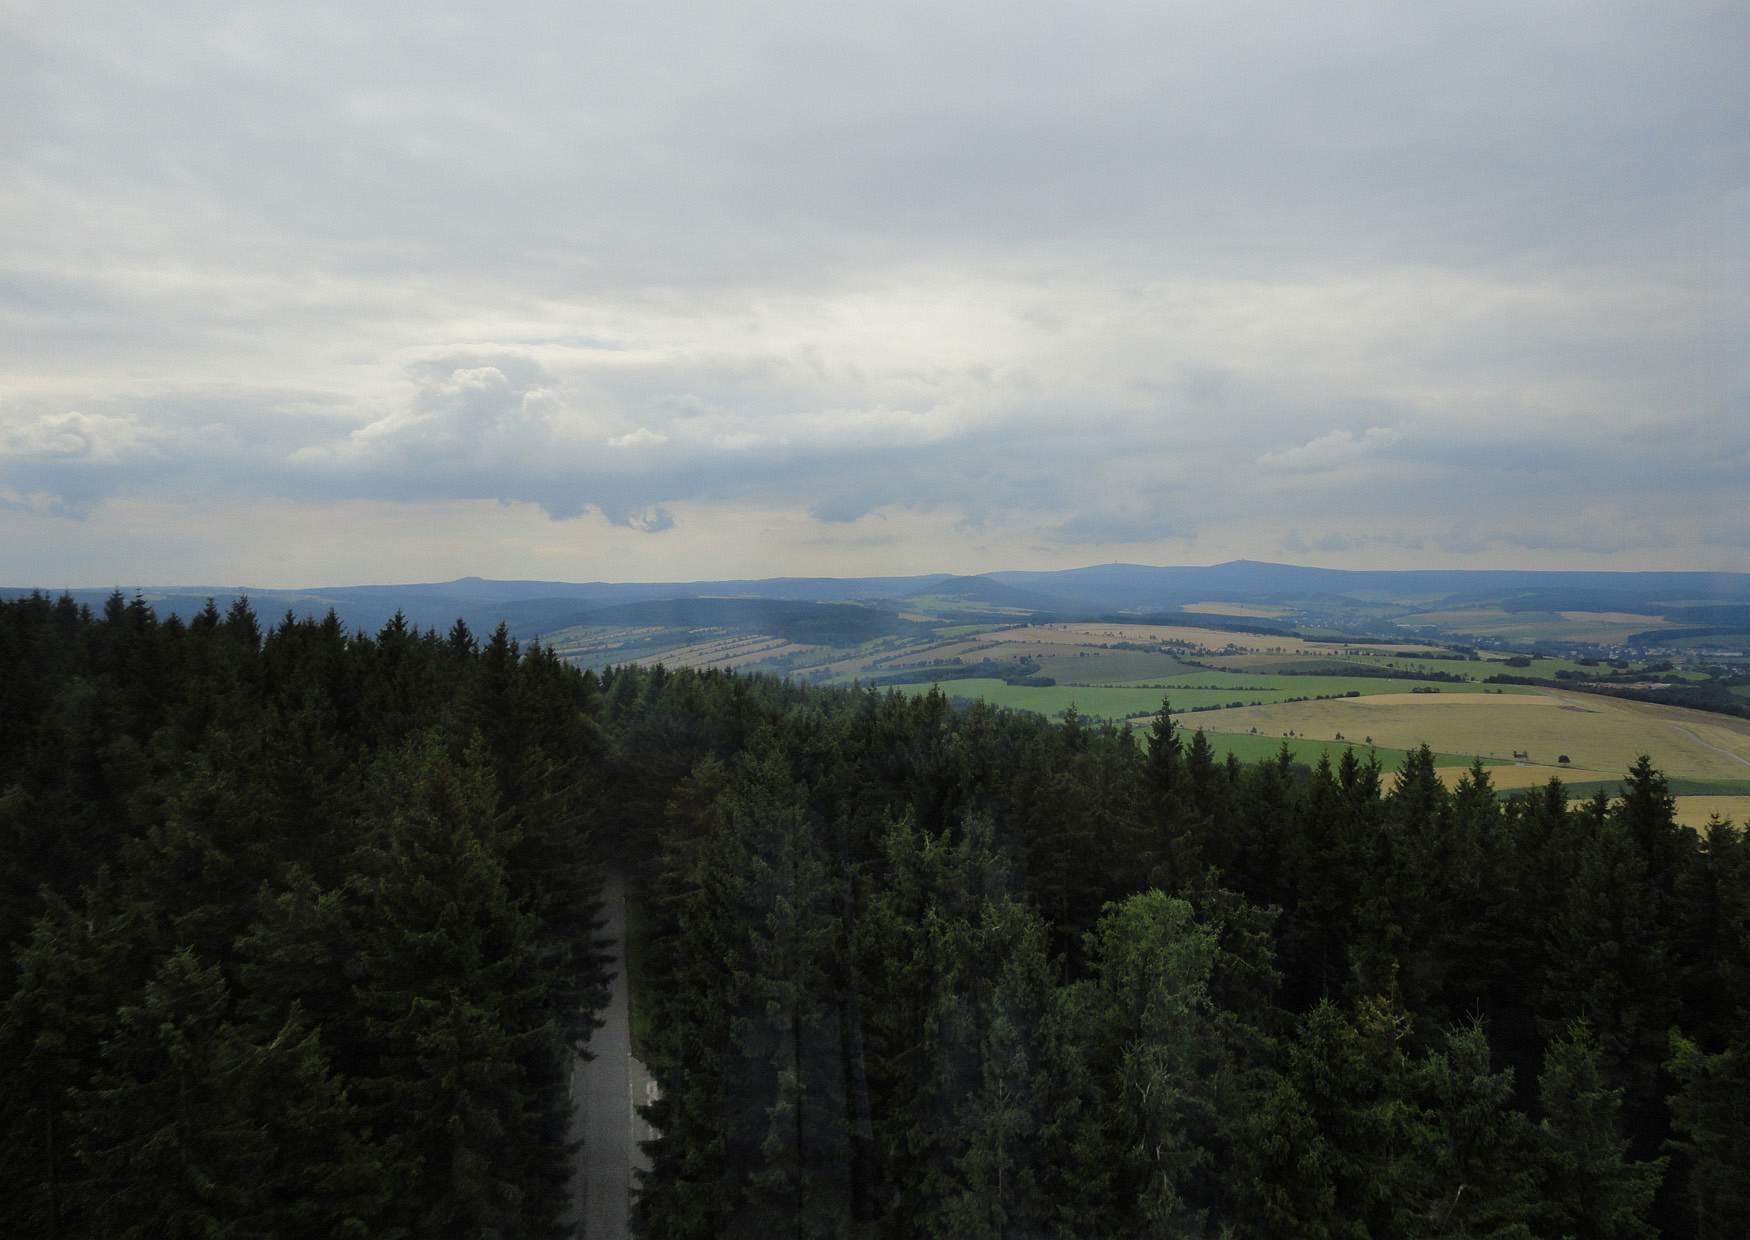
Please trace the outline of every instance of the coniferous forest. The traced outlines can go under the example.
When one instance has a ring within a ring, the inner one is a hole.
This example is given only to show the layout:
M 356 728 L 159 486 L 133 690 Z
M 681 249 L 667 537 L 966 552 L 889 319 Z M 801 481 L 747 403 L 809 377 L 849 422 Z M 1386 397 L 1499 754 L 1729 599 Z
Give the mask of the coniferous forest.
M 262 624 L 245 602 L 183 622 L 116 595 L 99 615 L 41 596 L 0 604 L 0 914 L 8 950 L 0 960 L 0 1234 L 12 1236 L 562 1236 L 572 1149 L 565 1081 L 606 994 L 598 892 L 607 871 L 624 873 L 639 911 L 638 1038 L 662 1090 L 635 1226 L 646 1237 L 1737 1237 L 1750 1233 L 1750 853 L 1736 829 L 1678 827 L 1664 777 L 1644 761 L 1625 775 L 1623 796 L 1572 806 L 1560 785 L 1502 798 L 1479 765 L 1449 792 L 1425 749 L 1389 777 L 1363 752 L 1318 767 L 1225 761 L 1162 714 L 1149 732 L 766 678 L 624 667 L 594 675 L 498 632 L 346 631 L 334 618 Z

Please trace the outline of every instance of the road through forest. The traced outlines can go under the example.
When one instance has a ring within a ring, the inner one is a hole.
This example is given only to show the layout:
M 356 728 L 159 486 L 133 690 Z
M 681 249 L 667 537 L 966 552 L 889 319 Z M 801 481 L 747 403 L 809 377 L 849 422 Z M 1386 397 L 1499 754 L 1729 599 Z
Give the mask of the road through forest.
M 647 1069 L 631 1055 L 624 941 L 626 920 L 623 878 L 615 873 L 606 879 L 603 892 L 604 935 L 610 939 L 611 968 L 614 972 L 609 1003 L 602 1013 L 603 1023 L 589 1043 L 592 1059 L 574 1064 L 570 1094 L 573 1110 L 573 1138 L 584 1141 L 572 1177 L 573 1218 L 581 1220 L 583 1240 L 621 1240 L 628 1235 L 628 1212 L 636 1172 L 649 1166 L 636 1142 L 653 1139 L 655 1134 L 634 1109 L 654 1098 L 654 1084 Z

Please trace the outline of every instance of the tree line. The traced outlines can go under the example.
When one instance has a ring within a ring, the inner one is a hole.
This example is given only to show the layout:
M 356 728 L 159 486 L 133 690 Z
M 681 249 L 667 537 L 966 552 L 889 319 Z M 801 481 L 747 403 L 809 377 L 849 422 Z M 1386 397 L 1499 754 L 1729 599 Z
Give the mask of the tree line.
M 634 1223 L 642 1236 L 1269 1236 L 1728 1237 L 1750 1224 L 1750 855 L 1735 828 L 1681 828 L 1664 777 L 1642 760 L 1619 796 L 1572 807 L 1560 783 L 1502 798 L 1479 764 L 1449 791 L 1423 748 L 1390 778 L 1368 755 L 1241 765 L 1161 712 L 1149 733 L 865 689 L 809 688 L 766 677 L 632 667 L 585 673 L 506 634 L 416 632 L 399 618 L 370 636 L 291 616 L 265 631 L 245 602 L 181 622 L 116 595 L 99 615 L 42 596 L 0 604 L 0 927 L 10 948 L 0 962 L 0 1233 L 50 1236 L 565 1235 L 569 1071 L 605 995 L 597 900 L 604 867 L 625 872 L 640 914 L 643 1051 L 662 1088 Z

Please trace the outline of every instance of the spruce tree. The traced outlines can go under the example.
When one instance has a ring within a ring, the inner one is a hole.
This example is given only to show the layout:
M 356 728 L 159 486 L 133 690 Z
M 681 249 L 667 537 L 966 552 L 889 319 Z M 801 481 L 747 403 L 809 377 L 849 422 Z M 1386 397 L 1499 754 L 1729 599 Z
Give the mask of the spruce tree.
M 1604 1078 L 1600 1046 L 1585 1021 L 1573 1021 L 1562 1037 L 1550 1044 L 1538 1089 L 1543 1114 L 1537 1129 L 1542 1192 L 1548 1226 L 1558 1234 L 1575 1236 L 1578 1240 L 1649 1240 L 1658 1234 L 1651 1221 L 1652 1201 L 1665 1172 L 1666 1158 L 1641 1163 L 1629 1160 L 1629 1144 L 1622 1127 L 1622 1089 L 1610 1087 Z

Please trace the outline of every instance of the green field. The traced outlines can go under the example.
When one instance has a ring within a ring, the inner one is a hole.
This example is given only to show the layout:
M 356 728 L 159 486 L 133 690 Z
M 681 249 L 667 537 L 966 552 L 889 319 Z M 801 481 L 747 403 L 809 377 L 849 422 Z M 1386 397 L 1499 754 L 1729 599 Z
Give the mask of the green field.
M 1241 761 L 1247 763 L 1274 758 L 1282 744 L 1287 744 L 1295 762 L 1313 766 L 1321 756 L 1327 756 L 1335 766 L 1345 750 L 1353 748 L 1362 761 L 1372 752 L 1387 772 L 1397 772 L 1401 767 L 1409 751 L 1390 747 L 1351 745 L 1344 742 L 1295 739 L 1257 735 L 1226 733 L 1206 733 L 1206 738 L 1219 755 L 1232 753 Z M 1436 767 L 1468 767 L 1473 761 L 1472 756 L 1446 753 L 1435 753 Z M 1195 731 L 1195 718 L 1183 721 L 1186 731 Z M 1498 760 L 1484 759 L 1484 766 L 1503 765 Z
M 938 687 L 948 697 L 981 700 L 997 706 L 1030 711 L 1054 717 L 1073 705 L 1084 716 L 1117 720 L 1153 713 L 1160 707 L 1162 691 L 1143 688 L 1105 688 L 1068 685 L 1046 686 L 1014 686 L 994 678 L 970 678 L 929 683 L 892 685 L 893 689 L 915 697 Z M 1223 706 L 1236 701 L 1278 703 L 1293 695 L 1276 691 L 1246 693 L 1208 689 L 1176 691 L 1173 696 L 1177 707 Z
M 1364 696 L 1409 693 L 1419 688 L 1433 689 L 1445 693 L 1477 694 L 1482 692 L 1523 693 L 1537 691 L 1529 686 L 1488 686 L 1477 683 L 1455 683 L 1382 677 L 1309 676 L 1275 675 L 1187 670 L 1164 680 L 1154 679 L 1132 682 L 1119 686 L 1126 688 L 1163 687 L 1169 696 L 1177 696 L 1167 685 L 1228 691 L 1241 695 L 1257 690 L 1274 691 L 1286 697 L 1329 697 L 1354 692 Z

